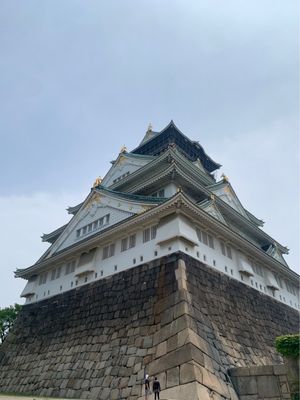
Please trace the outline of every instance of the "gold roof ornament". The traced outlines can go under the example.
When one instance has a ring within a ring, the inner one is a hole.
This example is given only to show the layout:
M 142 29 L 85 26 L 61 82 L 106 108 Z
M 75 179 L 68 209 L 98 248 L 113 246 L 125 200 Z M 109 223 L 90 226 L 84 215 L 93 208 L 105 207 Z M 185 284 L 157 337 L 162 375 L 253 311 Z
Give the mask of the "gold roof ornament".
M 229 180 L 227 176 L 223 173 L 221 176 L 222 179 L 223 177 L 223 181 L 228 182 L 229 182 Z
M 102 179 L 99 175 L 99 178 L 98 176 L 94 182 L 93 186 L 94 188 L 100 185 L 101 185 L 102 181 Z
M 124 153 L 127 152 L 127 147 L 124 145 L 123 145 L 120 150 L 120 153 Z

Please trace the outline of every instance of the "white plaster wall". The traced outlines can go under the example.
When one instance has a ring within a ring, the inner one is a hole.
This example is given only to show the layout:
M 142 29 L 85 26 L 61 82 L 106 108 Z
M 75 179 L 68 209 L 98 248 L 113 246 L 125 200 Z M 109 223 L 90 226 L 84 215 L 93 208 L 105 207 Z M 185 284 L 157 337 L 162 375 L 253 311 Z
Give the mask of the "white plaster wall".
M 208 232 L 214 237 L 214 249 L 199 242 L 196 233 L 196 226 L 184 217 L 177 215 L 176 217 L 161 223 L 158 228 L 156 238 L 143 244 L 143 233 L 142 229 L 136 231 L 136 246 L 121 253 L 121 236 L 115 242 L 115 256 L 102 260 L 102 246 L 99 247 L 94 258 L 94 272 L 88 275 L 88 279 L 87 283 L 104 278 L 120 271 L 128 269 L 180 250 L 181 251 L 238 281 L 250 286 L 259 291 L 273 297 L 278 300 L 294 308 L 299 308 L 299 298 L 288 292 L 285 286 L 281 289 L 273 293 L 267 286 L 264 278 L 254 273 L 253 277 L 242 277 L 238 269 L 238 252 L 232 245 L 232 259 L 222 255 L 220 241 L 212 232 Z M 70 290 L 80 285 L 85 284 L 85 277 L 76 278 L 74 273 L 65 276 L 65 267 L 66 263 L 62 264 L 62 270 L 60 278 L 50 281 L 51 272 L 49 272 L 46 284 L 38 285 L 38 279 L 34 282 L 36 293 L 31 299 L 27 299 L 26 303 L 34 302 L 65 291 Z M 196 245 L 192 245 L 186 241 L 170 235 L 170 230 L 174 234 L 174 227 L 179 228 Z M 170 241 L 158 245 L 162 238 L 165 238 L 168 233 Z M 30 282 L 27 287 L 32 289 L 32 282 Z M 200 229 L 205 230 L 204 226 Z M 103 276 L 100 275 L 103 270 Z
M 151 159 L 134 159 L 131 157 L 126 157 L 126 155 L 121 155 L 120 157 L 120 161 L 115 161 L 117 162 L 113 165 L 104 178 L 102 182 L 102 185 L 107 187 L 113 184 L 114 184 L 114 179 L 116 179 L 124 174 L 128 173 L 126 172 L 132 173 L 136 171 L 151 161 Z
M 83 239 L 88 236 L 92 235 L 129 217 L 134 214 L 132 212 L 121 210 L 117 210 L 111 207 L 104 206 L 98 205 L 96 213 L 90 213 L 88 209 L 86 211 L 82 210 L 82 212 L 78 216 L 77 223 L 72 224 L 63 234 L 64 238 L 60 244 L 55 251 L 61 250 Z M 110 214 L 109 224 L 105 224 L 96 230 L 78 238 L 76 236 L 76 231 L 82 227 L 87 225 L 92 222 L 108 214 Z

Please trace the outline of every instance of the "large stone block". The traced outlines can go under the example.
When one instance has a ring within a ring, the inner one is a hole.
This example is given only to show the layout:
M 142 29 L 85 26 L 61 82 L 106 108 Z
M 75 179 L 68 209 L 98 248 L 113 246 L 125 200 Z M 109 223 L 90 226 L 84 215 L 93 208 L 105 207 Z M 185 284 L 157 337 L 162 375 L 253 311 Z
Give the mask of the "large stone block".
M 167 371 L 167 388 L 173 387 L 174 386 L 178 386 L 179 384 L 179 367 L 175 367 Z
M 277 376 L 257 376 L 257 386 L 258 392 L 261 397 L 280 397 L 280 389 L 279 382 Z

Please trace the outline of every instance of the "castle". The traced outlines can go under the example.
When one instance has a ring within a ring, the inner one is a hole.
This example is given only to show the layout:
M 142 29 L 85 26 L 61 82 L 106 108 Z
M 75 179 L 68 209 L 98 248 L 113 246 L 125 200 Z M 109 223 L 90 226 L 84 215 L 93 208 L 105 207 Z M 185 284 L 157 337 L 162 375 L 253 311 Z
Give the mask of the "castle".
M 85 201 L 67 210 L 73 215 L 69 223 L 42 237 L 44 241 L 50 242 L 50 247 L 33 266 L 15 271 L 16 277 L 28 280 L 22 294 L 26 302 L 12 330 L 0 348 L 0 391 L 57 397 L 109 400 L 142 400 L 145 374 L 158 377 L 162 388 L 161 399 L 176 400 L 255 400 L 259 398 L 290 399 L 286 373 L 283 367 L 281 358 L 274 349 L 274 338 L 280 334 L 295 333 L 298 329 L 299 318 L 298 275 L 288 267 L 284 259 L 287 249 L 262 230 L 263 222 L 244 208 L 226 176 L 217 182 L 214 172 L 221 166 L 210 158 L 199 143 L 188 139 L 172 121 L 160 132 L 154 132 L 150 125 L 139 146 L 129 153 L 124 146 L 104 178 L 97 178 Z
M 298 275 L 288 267 L 283 255 L 289 250 L 261 230 L 263 223 L 243 207 L 226 176 L 217 182 L 213 174 L 220 166 L 207 155 L 201 145 L 185 136 L 172 121 L 162 132 L 153 132 L 151 125 L 139 146 L 129 153 L 124 146 L 103 180 L 98 178 L 87 197 L 82 203 L 68 209 L 73 216 L 69 223 L 41 237 L 52 244 L 44 255 L 31 267 L 16 271 L 15 276 L 29 280 L 21 295 L 26 298 L 26 304 L 41 300 L 96 280 L 104 278 L 118 272 L 175 252 L 181 251 L 219 271 L 296 309 L 300 308 L 297 287 Z

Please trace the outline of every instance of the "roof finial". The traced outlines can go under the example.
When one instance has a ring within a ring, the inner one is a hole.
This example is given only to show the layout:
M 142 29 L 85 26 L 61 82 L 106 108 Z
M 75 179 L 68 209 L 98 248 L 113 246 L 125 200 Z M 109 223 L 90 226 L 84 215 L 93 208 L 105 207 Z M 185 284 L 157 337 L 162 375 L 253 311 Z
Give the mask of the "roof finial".
M 227 176 L 223 173 L 221 176 L 221 179 L 222 177 L 224 182 L 228 182 L 229 180 Z
M 215 199 L 215 196 L 216 195 L 212 194 L 211 193 L 210 198 L 214 203 Z
M 124 153 L 127 152 L 127 147 L 124 145 L 123 145 L 120 150 L 120 153 Z
M 151 121 L 148 126 L 148 127 L 147 131 L 150 132 L 152 131 L 152 126 Z
M 94 182 L 93 186 L 94 188 L 100 185 L 101 185 L 102 181 L 102 179 L 99 175 L 99 178 L 98 176 Z

